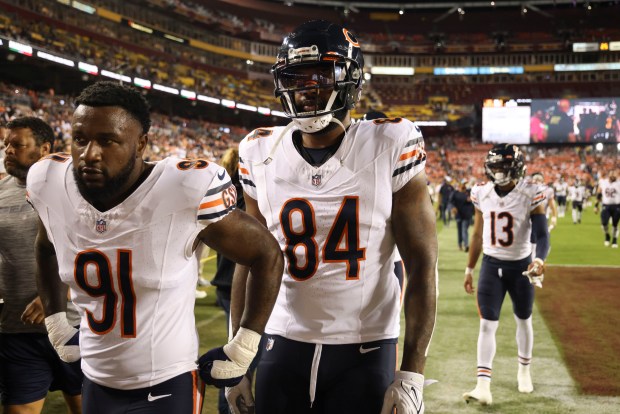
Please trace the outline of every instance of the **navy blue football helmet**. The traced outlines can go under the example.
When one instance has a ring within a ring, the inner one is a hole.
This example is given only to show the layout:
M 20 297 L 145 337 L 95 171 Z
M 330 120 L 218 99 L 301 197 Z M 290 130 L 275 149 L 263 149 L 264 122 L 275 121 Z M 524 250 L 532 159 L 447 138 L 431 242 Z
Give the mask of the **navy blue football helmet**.
M 277 56 L 277 61 L 272 68 L 275 86 L 275 96 L 280 99 L 285 113 L 305 132 L 317 132 L 325 128 L 331 121 L 335 112 L 353 109 L 360 98 L 362 89 L 364 62 L 360 46 L 355 36 L 345 28 L 323 20 L 316 20 L 302 24 L 285 38 Z
M 516 182 L 520 180 L 525 174 L 526 167 L 523 153 L 516 144 L 497 144 L 488 153 L 485 160 L 485 172 L 488 178 L 497 185 L 503 186 L 512 181 Z

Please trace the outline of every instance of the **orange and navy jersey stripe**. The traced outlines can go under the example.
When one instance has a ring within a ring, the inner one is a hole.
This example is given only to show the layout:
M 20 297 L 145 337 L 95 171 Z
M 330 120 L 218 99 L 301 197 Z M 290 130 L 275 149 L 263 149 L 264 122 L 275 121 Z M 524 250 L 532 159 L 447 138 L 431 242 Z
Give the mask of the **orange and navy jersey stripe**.
M 532 209 L 543 203 L 546 199 L 545 190 L 544 188 L 540 188 L 536 193 L 532 200 L 531 205 Z
M 235 187 L 229 178 L 225 183 L 213 188 L 210 188 L 202 199 L 199 206 L 197 217 L 199 221 L 214 222 L 218 221 L 235 209 L 237 196 Z
M 250 174 L 249 170 L 245 167 L 243 159 L 240 156 L 239 161 L 239 177 L 240 181 L 244 184 L 253 187 L 257 187 L 254 183 L 250 178 Z
M 424 141 L 422 137 L 418 137 L 410 140 L 406 143 L 400 154 L 394 170 L 392 177 L 395 177 L 410 170 L 411 169 L 426 162 L 426 153 L 424 149 Z

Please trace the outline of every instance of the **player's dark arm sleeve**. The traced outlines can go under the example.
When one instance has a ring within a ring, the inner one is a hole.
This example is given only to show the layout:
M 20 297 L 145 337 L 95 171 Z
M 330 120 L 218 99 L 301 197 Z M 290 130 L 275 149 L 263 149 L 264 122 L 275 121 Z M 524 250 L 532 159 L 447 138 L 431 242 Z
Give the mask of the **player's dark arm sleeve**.
M 536 257 L 545 260 L 549 251 L 550 241 L 546 217 L 544 214 L 533 214 L 530 216 L 532 224 L 532 234 L 535 238 L 536 242 Z
M 36 276 L 37 289 L 42 302 L 45 314 L 47 316 L 66 311 L 68 287 L 60 279 L 56 253 L 53 244 L 48 240 L 46 229 L 39 218 L 37 235 L 35 240 Z
M 262 334 L 276 300 L 283 272 L 283 258 L 277 242 L 263 225 L 254 218 L 240 210 L 234 210 L 223 219 L 210 225 L 200 233 L 200 238 L 204 243 L 238 264 L 246 266 L 250 269 L 250 275 L 247 280 L 244 302 L 245 306 L 240 322 L 241 326 Z
M 405 327 L 404 349 L 401 370 L 423 373 L 427 350 L 431 339 L 435 324 L 437 297 L 437 248 L 436 224 L 432 205 L 429 199 L 426 185 L 427 179 L 425 173 L 421 172 L 412 179 L 402 188 L 393 195 L 392 226 L 397 246 L 405 264 L 407 284 L 404 297 Z

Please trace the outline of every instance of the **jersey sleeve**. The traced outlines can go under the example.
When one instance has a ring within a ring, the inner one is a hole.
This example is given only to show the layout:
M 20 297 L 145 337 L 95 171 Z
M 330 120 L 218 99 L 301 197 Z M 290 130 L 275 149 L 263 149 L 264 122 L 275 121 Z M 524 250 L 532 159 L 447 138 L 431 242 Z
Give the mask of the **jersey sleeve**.
M 254 180 L 251 162 L 251 157 L 249 157 L 250 144 L 253 138 L 256 134 L 255 130 L 249 134 L 239 145 L 239 178 L 243 191 L 256 201 L 257 197 L 257 192 Z
M 220 167 L 214 176 L 205 194 L 202 198 L 198 207 L 197 214 L 197 219 L 200 224 L 205 227 L 222 219 L 235 209 L 237 197 L 236 189 L 230 177 L 224 168 Z
M 241 156 L 239 159 L 239 178 L 243 191 L 247 194 L 255 200 L 257 196 L 256 186 L 253 180 L 251 173 L 251 167 L 244 161 Z
M 480 195 L 481 186 L 479 185 L 475 185 L 472 189 L 470 195 L 471 200 L 474 205 L 476 209 L 480 210 L 479 199 L 480 198 L 479 193 Z
M 535 190 L 535 192 L 531 202 L 529 210 L 530 212 L 540 205 L 545 202 L 546 198 L 546 190 L 544 186 L 538 186 Z
M 396 192 L 420 172 L 424 171 L 426 160 L 426 155 L 423 137 L 418 126 L 408 120 L 403 120 L 403 122 L 394 126 L 405 129 L 397 139 L 396 148 L 397 157 L 392 174 L 392 191 Z
M 50 211 L 54 210 L 58 211 L 62 208 L 58 201 L 59 199 L 57 195 L 58 189 L 64 184 L 63 179 L 68 167 L 71 168 L 70 157 L 68 154 L 56 153 L 45 157 L 31 166 L 28 172 L 26 190 L 26 199 L 30 205 L 34 208 L 44 226 L 49 240 L 53 242 L 53 236 L 50 230 Z

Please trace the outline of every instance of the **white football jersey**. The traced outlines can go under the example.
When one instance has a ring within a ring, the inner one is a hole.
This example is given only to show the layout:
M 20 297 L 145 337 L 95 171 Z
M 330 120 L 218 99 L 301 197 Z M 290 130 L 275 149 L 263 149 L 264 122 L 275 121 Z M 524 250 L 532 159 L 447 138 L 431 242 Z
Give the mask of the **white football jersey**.
M 394 273 L 395 243 L 391 226 L 392 194 L 400 189 L 412 178 L 424 169 L 426 157 L 422 135 L 418 127 L 408 120 L 397 118 L 389 120 L 364 121 L 351 125 L 338 150 L 322 166 L 314 167 L 305 161 L 295 148 L 292 137 L 294 130 L 289 131 L 279 140 L 284 128 L 257 129 L 240 143 L 240 176 L 245 193 L 256 200 L 269 229 L 285 253 L 285 272 L 275 307 L 266 328 L 266 332 L 305 342 L 328 344 L 356 343 L 398 337 L 400 332 L 400 288 Z
M 557 196 L 563 196 L 561 197 L 567 196 L 568 188 L 568 183 L 564 182 L 557 182 L 553 185 L 555 186 L 555 191 Z
M 583 202 L 585 194 L 585 187 L 581 185 L 577 185 L 579 186 L 570 186 L 569 189 L 569 197 L 572 201 L 577 202 Z
M 610 182 L 609 179 L 601 179 L 599 183 L 599 190 L 602 195 L 602 205 L 620 205 L 620 180 L 616 179 L 614 182 Z
M 152 386 L 197 368 L 198 341 L 194 317 L 195 288 L 197 281 L 197 261 L 193 254 L 193 244 L 198 233 L 208 225 L 221 219 L 235 207 L 236 193 L 230 179 L 223 168 L 203 160 L 192 161 L 169 158 L 156 163 L 147 179 L 120 204 L 105 212 L 100 212 L 83 199 L 76 186 L 71 158 L 65 155 L 54 154 L 30 167 L 27 183 L 28 196 L 38 213 L 56 250 L 60 276 L 63 282 L 70 286 L 71 298 L 81 314 L 80 347 L 83 373 L 95 383 L 117 389 L 134 389 Z
M 530 212 L 545 201 L 545 191 L 544 187 L 521 180 L 510 193 L 503 197 L 498 196 L 494 188 L 494 184 L 490 182 L 474 186 L 471 192 L 471 199 L 477 209 L 481 211 L 483 218 L 483 253 L 497 259 L 509 261 L 521 260 L 531 254 L 531 245 L 530 241 L 531 227 Z
M 541 185 L 544 189 L 545 196 L 545 200 L 543 205 L 545 210 L 546 211 L 551 200 L 555 200 L 555 193 L 554 188 L 546 185 Z

